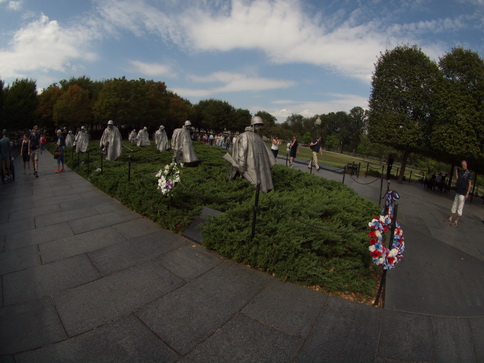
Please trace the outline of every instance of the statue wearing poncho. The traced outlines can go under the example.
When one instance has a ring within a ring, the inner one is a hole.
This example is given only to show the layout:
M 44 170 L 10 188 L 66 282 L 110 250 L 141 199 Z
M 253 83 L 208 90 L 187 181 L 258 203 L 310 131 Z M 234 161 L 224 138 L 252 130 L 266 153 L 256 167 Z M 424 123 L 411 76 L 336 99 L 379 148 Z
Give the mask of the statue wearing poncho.
M 136 144 L 137 136 L 136 130 L 132 130 L 130 134 L 129 133 L 128 141 L 134 144 Z
M 174 152 L 173 158 L 177 163 L 182 161 L 186 163 L 190 163 L 198 161 L 198 158 L 195 153 L 190 135 L 191 122 L 187 120 L 182 128 L 178 128 L 174 130 L 172 137 L 172 148 Z
M 143 128 L 143 129 L 138 132 L 137 139 L 137 146 L 150 146 L 149 135 L 146 127 Z
M 168 138 L 165 130 L 163 125 L 161 125 L 159 129 L 160 130 L 157 130 L 155 134 L 155 138 L 156 146 L 159 151 L 164 151 L 168 150 Z
M 112 120 L 108 121 L 108 127 L 104 131 L 100 141 L 100 147 L 103 154 L 106 160 L 111 161 L 118 159 L 121 154 L 122 148 L 122 140 L 121 135 L 117 127 L 115 127 Z
M 74 137 L 73 139 L 72 131 L 68 131 L 68 133 L 65 138 L 65 146 L 68 147 L 72 147 L 73 145 Z
M 233 149 L 233 165 L 237 167 L 239 173 L 251 183 L 254 185 L 260 184 L 260 191 L 267 192 L 273 188 L 271 169 L 276 163 L 274 156 L 257 132 L 263 125 L 262 119 L 257 116 L 252 118 L 250 127 L 246 128 L 246 131 L 237 137 Z
M 85 130 L 85 126 L 82 126 L 80 131 L 77 133 L 74 141 L 75 149 L 76 153 L 85 153 L 87 150 L 89 142 L 89 137 Z

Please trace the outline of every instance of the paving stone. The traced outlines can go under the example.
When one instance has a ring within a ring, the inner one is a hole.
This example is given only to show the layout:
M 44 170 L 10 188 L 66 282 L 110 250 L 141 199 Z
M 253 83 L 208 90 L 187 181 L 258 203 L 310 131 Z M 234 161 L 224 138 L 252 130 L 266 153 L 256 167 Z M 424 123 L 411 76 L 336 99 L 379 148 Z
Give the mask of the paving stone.
M 88 254 L 103 275 L 108 275 L 127 268 L 167 252 L 185 245 L 177 235 L 165 230 L 160 229 L 150 234 L 139 237 L 126 241 L 121 242 L 93 252 Z
M 377 356 L 382 359 L 406 361 L 423 361 L 430 362 L 435 361 L 433 342 L 433 337 L 431 317 L 415 314 L 411 314 L 394 311 L 384 310 L 383 312 L 380 339 Z
M 120 223 L 139 218 L 139 215 L 126 209 L 125 210 L 105 213 L 101 214 L 93 215 L 91 210 L 91 216 L 74 220 L 70 220 L 69 223 L 74 233 L 77 234 L 86 232 Z
M 37 246 L 29 246 L 27 247 L 21 248 L 0 253 L 0 275 L 12 272 L 21 270 L 31 266 L 40 265 L 40 259 L 39 252 Z
M 326 294 L 314 291 L 304 287 L 289 283 L 285 283 L 275 280 L 269 285 L 258 295 L 243 309 L 243 313 L 252 317 L 270 326 L 274 327 L 292 335 L 306 337 L 319 314 L 328 297 Z
M 33 217 L 29 217 L 21 220 L 17 220 L 0 224 L 0 230 L 2 234 L 7 235 L 21 231 L 25 231 L 34 229 L 35 227 L 35 222 Z
M 185 362 L 292 362 L 298 349 L 302 343 L 302 339 L 300 338 L 288 335 L 282 332 L 264 325 L 242 314 L 240 314 L 232 319 L 212 336 L 198 346 L 189 354 L 180 361 Z
M 267 275 L 231 262 L 224 262 L 192 282 L 140 309 L 136 314 L 159 336 L 179 353 L 186 354 L 198 344 L 203 341 L 239 312 L 241 308 L 266 286 L 271 278 Z
M 472 336 L 471 328 L 468 320 L 460 318 L 432 317 L 432 322 L 434 334 L 435 348 L 435 360 L 438 362 L 471 362 L 476 361 L 476 357 L 474 349 L 474 342 L 468 337 Z
M 62 321 L 69 336 L 74 336 L 97 327 L 128 313 L 172 291 L 182 285 L 183 281 L 173 275 L 155 262 L 147 262 L 146 264 L 140 265 L 101 279 L 60 293 L 54 296 L 55 303 Z
M 158 338 L 132 314 L 94 330 L 56 344 L 31 351 L 14 355 L 17 362 L 114 362 L 172 362 L 177 360 L 178 355 Z
M 156 257 L 156 260 L 173 273 L 186 281 L 190 281 L 196 278 L 220 264 L 225 260 L 217 254 L 209 251 L 197 244 L 186 244 L 185 246 Z
M 24 351 L 60 341 L 66 338 L 66 335 L 54 306 L 50 297 L 49 297 L 23 304 L 11 305 L 0 308 L 0 354 L 10 354 Z
M 51 241 L 40 244 L 39 248 L 43 264 L 84 253 L 91 252 L 105 247 L 111 245 L 125 241 L 125 238 L 111 227 L 104 228 L 76 235 L 68 238 Z
M 35 217 L 35 222 L 37 227 L 41 227 L 56 224 L 63 223 L 80 219 L 93 215 L 93 211 L 92 208 L 83 208 L 85 209 L 80 209 L 65 211 L 61 211 L 57 213 L 52 213 L 48 215 L 42 215 Z
M 9 234 L 6 238 L 5 250 L 10 250 L 43 243 L 72 236 L 74 235 L 70 227 L 67 223 L 60 223 L 24 231 L 18 231 L 18 232 Z
M 28 301 L 48 295 L 95 280 L 102 277 L 85 254 L 74 257 L 12 273 L 3 276 L 4 288 L 4 301 L 5 305 Z
M 324 308 L 299 354 L 297 362 L 349 362 L 354 361 L 369 362 L 374 360 L 376 355 L 382 311 L 379 309 L 345 300 L 333 297 L 328 297 Z
M 66 211 L 80 209 L 89 208 L 93 208 L 103 200 L 107 199 L 104 194 L 100 193 L 99 195 L 87 197 L 82 197 L 82 194 L 78 197 L 71 200 L 65 201 L 59 204 L 61 209 Z
M 481 318 L 469 319 L 469 323 L 471 328 L 471 333 L 472 331 L 471 337 L 473 342 L 476 355 L 479 362 L 484 362 L 484 338 L 483 340 L 484 334 L 484 317 L 479 317 Z
M 130 239 L 138 237 L 158 231 L 162 229 L 160 225 L 157 224 L 146 218 L 142 217 L 135 219 L 118 224 L 112 226 L 115 230 L 122 234 L 126 239 Z
M 195 242 L 200 243 L 202 242 L 202 225 L 211 217 L 215 217 L 224 213 L 207 207 L 203 207 L 198 217 L 197 215 L 183 233 L 183 236 Z
M 49 206 L 45 206 L 36 208 L 27 208 L 23 210 L 14 211 L 9 214 L 9 221 L 22 220 L 28 218 L 35 217 L 41 215 L 46 215 L 51 213 L 60 212 L 61 210 L 59 206 L 57 205 L 47 205 Z

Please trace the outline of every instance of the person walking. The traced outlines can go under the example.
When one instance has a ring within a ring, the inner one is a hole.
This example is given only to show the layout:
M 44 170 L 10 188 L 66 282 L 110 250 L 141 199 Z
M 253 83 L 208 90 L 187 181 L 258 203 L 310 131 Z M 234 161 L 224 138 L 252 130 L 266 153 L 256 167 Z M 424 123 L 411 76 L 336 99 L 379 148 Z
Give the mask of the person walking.
M 33 165 L 34 172 L 34 176 L 38 179 L 38 165 L 40 149 L 41 141 L 41 137 L 39 133 L 39 129 L 37 125 L 36 124 L 33 128 L 32 132 L 29 137 L 29 155 Z
M 65 146 L 65 142 L 64 138 L 60 129 L 58 129 L 56 134 L 57 134 L 56 150 L 55 151 L 57 155 L 56 160 L 57 158 L 57 163 L 58 167 L 56 171 L 54 172 L 59 173 L 64 172 L 64 158 Z
M 318 154 L 320 151 L 322 143 L 322 139 L 319 135 L 316 139 L 310 142 L 310 147 L 312 151 L 312 160 L 309 161 L 308 168 L 310 168 L 313 166 L 310 164 L 314 163 L 314 165 L 316 168 L 318 172 L 320 168 L 318 161 Z
M 272 140 L 271 150 L 275 158 L 277 159 L 278 152 L 279 148 L 280 142 L 278 135 L 276 135 Z
M 0 140 L 0 166 L 2 170 L 2 183 L 4 183 L 11 180 L 12 176 L 10 174 L 11 149 L 10 139 L 7 136 L 7 131 L 5 128 L 2 133 L 2 137 Z
M 289 167 L 293 167 L 294 160 L 297 154 L 298 148 L 298 142 L 296 136 L 293 136 L 289 148 L 290 161 L 289 162 Z
M 462 216 L 464 206 L 466 199 L 468 199 L 472 184 L 471 172 L 469 171 L 467 163 L 465 160 L 462 160 L 461 165 L 461 169 L 455 169 L 456 185 L 456 193 L 451 209 L 451 213 L 449 217 L 446 221 L 453 226 L 457 226 L 459 221 Z M 454 217 L 457 213 L 457 216 L 454 221 Z
M 29 149 L 29 137 L 27 132 L 23 134 L 23 139 L 21 143 L 20 152 L 20 156 L 21 156 L 23 160 L 23 164 L 24 176 L 26 173 L 27 168 L 28 170 L 28 175 L 31 175 Z

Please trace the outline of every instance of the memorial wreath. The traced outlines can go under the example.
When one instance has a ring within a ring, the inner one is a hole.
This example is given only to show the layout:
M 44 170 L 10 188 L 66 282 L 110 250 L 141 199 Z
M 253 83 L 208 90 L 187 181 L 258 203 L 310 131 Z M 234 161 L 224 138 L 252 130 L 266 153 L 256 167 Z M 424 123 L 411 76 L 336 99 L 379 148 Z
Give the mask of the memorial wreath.
M 392 215 L 387 215 L 385 216 L 381 215 L 372 219 L 372 221 L 368 224 L 371 230 L 368 234 L 370 238 L 369 243 L 369 250 L 373 260 L 376 265 L 382 265 L 385 270 L 394 268 L 399 261 L 403 259 L 404 246 L 405 248 L 403 231 L 397 221 L 395 221 L 395 229 L 393 239 L 393 241 L 390 241 L 391 249 L 385 247 L 383 238 L 384 234 L 389 231 L 392 221 Z
M 170 195 L 173 191 L 175 185 L 180 182 L 180 168 L 183 167 L 183 164 L 178 164 L 174 162 L 173 163 L 167 164 L 164 168 L 159 170 L 157 174 L 154 176 L 158 178 L 157 190 L 158 188 L 163 195 Z

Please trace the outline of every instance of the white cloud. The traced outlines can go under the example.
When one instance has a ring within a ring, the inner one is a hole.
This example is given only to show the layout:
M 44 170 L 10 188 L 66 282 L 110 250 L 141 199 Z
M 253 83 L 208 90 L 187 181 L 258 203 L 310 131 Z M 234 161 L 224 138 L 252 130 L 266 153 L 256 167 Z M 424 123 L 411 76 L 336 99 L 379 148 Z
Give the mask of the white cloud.
M 278 120 L 278 122 L 284 122 L 291 114 L 298 114 L 307 117 L 311 117 L 315 115 L 326 114 L 332 112 L 337 112 L 342 111 L 349 112 L 354 107 L 359 106 L 365 109 L 368 108 L 368 99 L 357 95 L 345 94 L 325 94 L 323 99 L 319 101 L 312 101 L 304 102 L 289 100 L 279 100 L 272 102 L 273 104 L 280 105 L 284 104 L 285 107 L 276 107 L 270 108 L 266 111 L 274 115 Z M 251 110 L 257 110 L 259 107 L 251 107 Z
M 245 74 L 225 72 L 215 72 L 207 76 L 202 76 L 190 75 L 186 78 L 197 83 L 207 83 L 222 84 L 219 86 L 215 86 L 210 88 L 198 89 L 181 89 L 183 88 L 174 89 L 174 91 L 181 95 L 188 97 L 206 97 L 218 94 L 248 91 L 254 92 L 275 89 L 288 88 L 294 85 L 294 82 L 286 80 L 282 80 L 259 77 L 249 76 Z
M 0 68 L 2 71 L 2 77 L 7 78 L 22 77 L 26 72 L 35 71 L 45 72 L 52 71 L 65 71 L 69 69 L 74 69 L 78 66 L 70 61 L 83 60 L 91 61 L 97 58 L 95 54 L 89 51 L 88 47 L 88 43 L 93 33 L 86 28 L 63 28 L 57 21 L 51 20 L 43 14 L 39 19 L 16 31 L 10 42 L 8 49 L 0 49 Z
M 137 72 L 139 72 L 145 75 L 152 76 L 166 76 L 170 77 L 175 76 L 174 72 L 169 66 L 157 63 L 147 63 L 140 61 L 135 60 L 130 62 Z
M 17 11 L 19 11 L 22 7 L 22 2 L 20 1 L 9 1 L 7 6 L 8 10 Z

